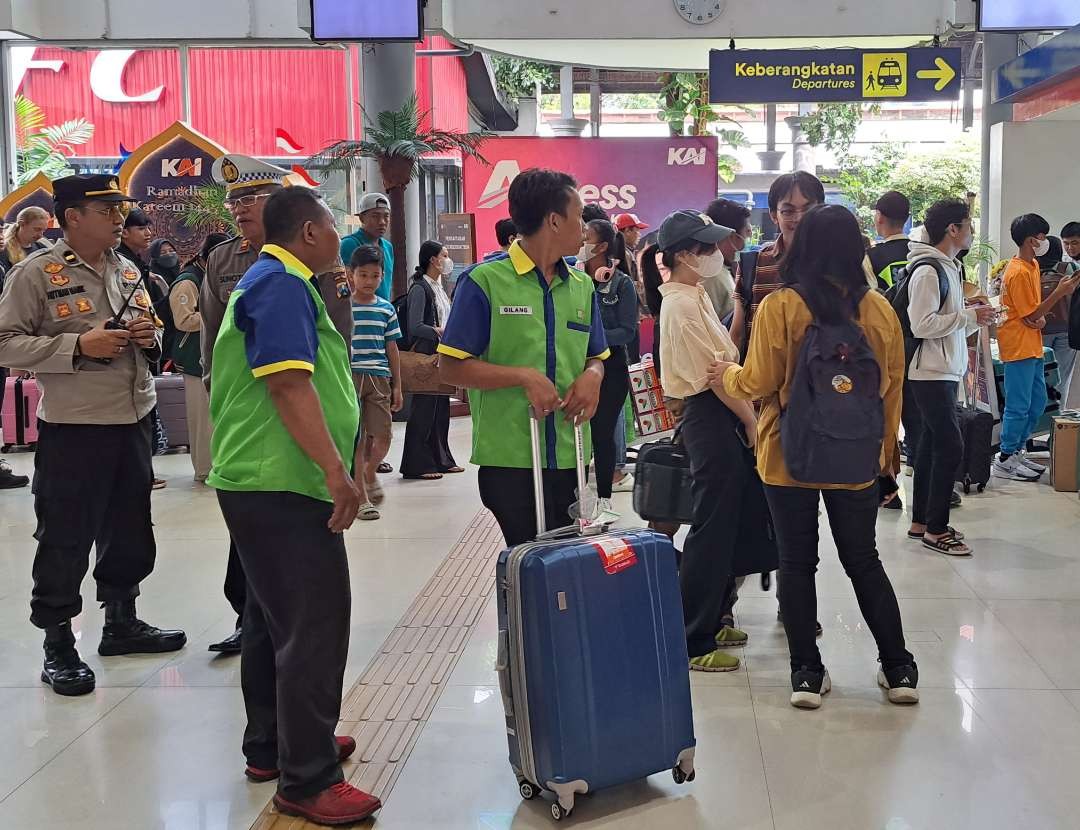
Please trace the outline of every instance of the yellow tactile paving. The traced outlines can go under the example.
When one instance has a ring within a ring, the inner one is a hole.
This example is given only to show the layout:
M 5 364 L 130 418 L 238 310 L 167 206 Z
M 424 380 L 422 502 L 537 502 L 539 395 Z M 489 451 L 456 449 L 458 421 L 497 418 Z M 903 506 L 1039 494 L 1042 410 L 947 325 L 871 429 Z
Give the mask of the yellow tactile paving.
M 357 741 L 357 751 L 343 769 L 350 782 L 359 788 L 377 795 L 384 803 L 466 645 L 467 639 L 494 587 L 495 563 L 504 541 L 493 517 L 485 510 L 478 513 L 362 673 L 359 680 L 343 697 L 339 734 L 351 734 Z M 312 830 L 316 825 L 276 813 L 271 802 L 253 825 L 251 830 Z

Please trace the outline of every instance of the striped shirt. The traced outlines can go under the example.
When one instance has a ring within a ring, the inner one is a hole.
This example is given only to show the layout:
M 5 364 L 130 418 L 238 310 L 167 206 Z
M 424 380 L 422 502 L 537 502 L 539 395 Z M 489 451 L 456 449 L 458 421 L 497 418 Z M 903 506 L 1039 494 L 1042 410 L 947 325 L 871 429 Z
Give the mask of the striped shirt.
M 766 245 L 759 251 L 756 268 L 754 283 L 752 287 L 752 304 L 747 323 L 748 331 L 751 326 L 759 306 L 766 297 L 783 286 L 782 278 L 780 274 L 780 263 L 785 253 L 783 237 L 779 236 L 773 243 Z M 741 274 L 736 280 L 736 293 L 741 296 Z
M 353 320 L 352 353 L 351 366 L 354 373 L 365 374 L 382 377 L 392 377 L 386 353 L 386 342 L 400 340 L 402 335 L 396 313 L 392 304 L 378 296 L 374 302 L 366 304 L 354 303 L 352 307 Z

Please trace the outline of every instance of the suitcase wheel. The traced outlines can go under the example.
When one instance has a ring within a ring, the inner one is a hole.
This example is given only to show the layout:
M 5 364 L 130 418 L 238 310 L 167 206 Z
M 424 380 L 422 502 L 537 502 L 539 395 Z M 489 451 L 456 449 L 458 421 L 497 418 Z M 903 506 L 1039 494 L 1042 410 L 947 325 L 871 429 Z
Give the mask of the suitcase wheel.
M 682 785 L 682 784 L 695 781 L 696 771 L 692 770 L 687 774 L 680 766 L 676 766 L 672 770 L 673 781 L 677 784 Z
M 554 801 L 551 805 L 550 813 L 554 821 L 560 821 L 564 818 L 569 817 L 572 810 L 562 807 L 558 801 Z
M 519 781 L 519 793 L 524 800 L 532 800 L 538 793 L 538 788 L 530 782 L 526 780 Z
M 12 450 L 14 445 L 10 444 L 4 444 L 0 447 L 0 451 L 7 453 Z
M 963 491 L 965 495 L 970 494 L 971 490 L 971 485 L 969 481 L 965 481 L 963 484 Z M 979 492 L 982 492 L 982 487 L 980 484 Z
M 977 487 L 977 492 L 981 494 L 985 491 L 986 485 L 987 484 L 979 484 Z

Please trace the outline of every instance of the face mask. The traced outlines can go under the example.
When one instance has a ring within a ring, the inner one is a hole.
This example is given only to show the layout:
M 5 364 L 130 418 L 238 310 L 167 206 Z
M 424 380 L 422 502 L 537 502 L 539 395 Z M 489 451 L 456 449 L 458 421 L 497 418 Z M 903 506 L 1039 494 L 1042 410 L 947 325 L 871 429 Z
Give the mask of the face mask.
M 455 264 L 451 258 L 447 257 L 442 262 L 441 267 L 441 271 L 443 276 L 449 276 L 452 272 L 454 268 Z
M 714 278 L 723 272 L 725 265 L 722 252 L 718 251 L 707 255 L 697 255 L 695 264 L 690 266 L 704 279 Z
M 164 268 L 170 269 L 178 267 L 179 263 L 179 256 L 175 253 L 170 254 L 163 254 L 157 258 L 158 263 Z
M 580 249 L 577 255 L 578 260 L 583 264 L 589 261 L 594 256 L 596 245 L 592 243 L 584 243 Z
M 1049 252 L 1050 246 L 1049 238 L 1045 238 L 1039 241 L 1034 250 L 1034 255 L 1038 257 L 1046 255 Z

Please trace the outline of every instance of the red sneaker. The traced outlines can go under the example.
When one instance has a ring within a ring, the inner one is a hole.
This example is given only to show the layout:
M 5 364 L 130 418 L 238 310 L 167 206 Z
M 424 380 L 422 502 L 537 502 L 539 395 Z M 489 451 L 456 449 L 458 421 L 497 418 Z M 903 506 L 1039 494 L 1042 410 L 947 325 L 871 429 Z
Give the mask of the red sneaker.
M 279 794 L 274 794 L 273 803 L 280 813 L 303 818 L 316 824 L 334 826 L 355 823 L 368 818 L 381 808 L 381 802 L 375 797 L 358 789 L 343 781 L 311 797 L 294 802 L 284 798 Z
M 255 767 L 249 764 L 244 771 L 246 776 L 251 782 L 262 783 L 277 779 L 280 774 L 280 770 L 276 768 L 265 769 Z M 338 761 L 342 762 L 349 758 L 356 750 L 356 740 L 348 735 L 335 737 L 338 748 Z

